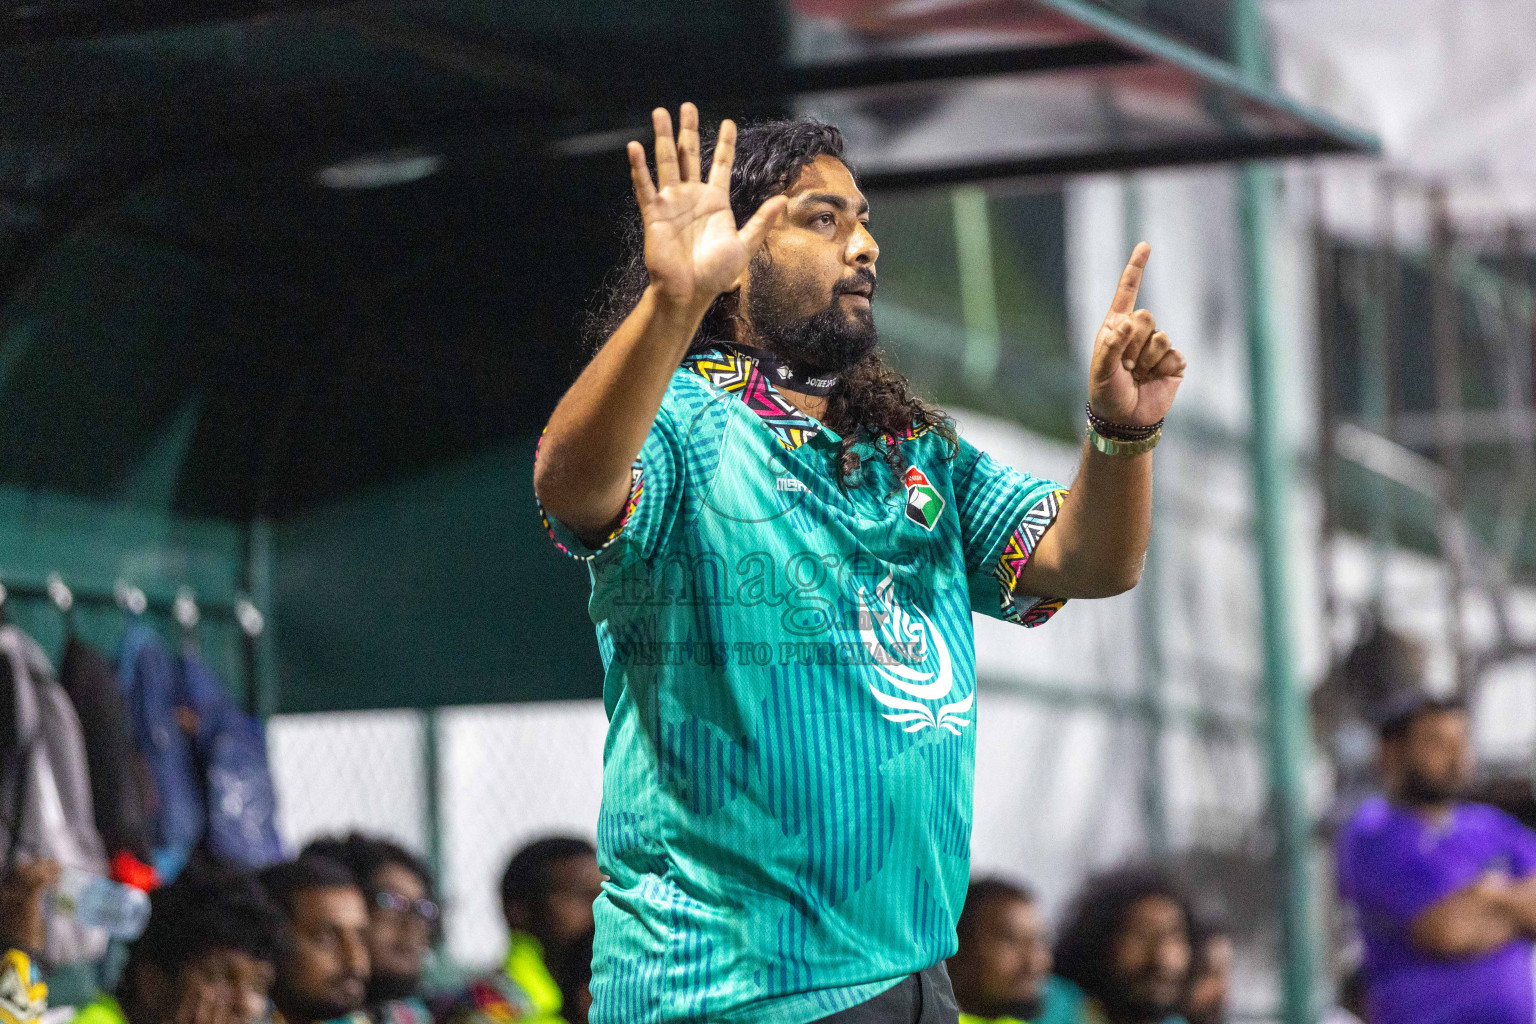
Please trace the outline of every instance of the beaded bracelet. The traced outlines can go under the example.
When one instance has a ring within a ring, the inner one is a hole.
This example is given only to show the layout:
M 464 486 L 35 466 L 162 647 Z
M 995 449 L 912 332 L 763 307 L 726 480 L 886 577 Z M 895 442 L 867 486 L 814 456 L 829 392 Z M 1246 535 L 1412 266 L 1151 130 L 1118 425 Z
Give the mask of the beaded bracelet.
M 1145 426 L 1136 426 L 1112 423 L 1095 414 L 1090 403 L 1085 406 L 1089 426 L 1092 431 L 1109 440 L 1131 442 L 1144 440 L 1160 432 L 1165 424 L 1162 419 L 1153 424 Z

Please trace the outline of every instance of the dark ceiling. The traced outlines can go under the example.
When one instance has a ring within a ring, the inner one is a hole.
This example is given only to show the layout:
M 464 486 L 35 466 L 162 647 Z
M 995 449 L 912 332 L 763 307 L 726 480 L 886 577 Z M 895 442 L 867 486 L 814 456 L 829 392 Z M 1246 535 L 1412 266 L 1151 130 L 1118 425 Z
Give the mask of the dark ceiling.
M 1095 28 L 1073 12 L 1082 0 L 980 0 L 959 4 L 1004 47 L 978 55 L 884 59 L 886 45 L 907 46 L 891 0 L 570 0 L 296 3 L 237 0 L 40 0 L 0 7 L 0 162 L 0 482 L 226 518 L 279 516 L 536 431 L 581 361 L 577 322 L 616 256 L 629 198 L 622 143 L 645 135 L 650 107 L 695 99 L 709 118 L 751 119 L 797 108 L 797 90 L 817 89 L 853 133 L 899 151 L 930 131 L 929 151 L 953 130 L 1002 139 L 961 103 L 991 76 L 1044 84 L 1029 148 L 988 166 L 997 174 L 1103 166 L 1339 148 L 1330 131 L 1252 94 L 1230 101 L 1231 83 L 1144 36 Z M 1098 116 L 1092 146 L 1122 146 L 1066 154 L 1051 132 L 1079 132 L 1083 99 L 1134 93 L 1152 81 L 1158 115 L 1145 123 Z M 812 66 L 790 55 L 792 28 L 809 25 L 875 55 L 873 62 Z M 422 179 L 369 189 L 328 188 L 319 173 L 364 158 L 375 172 L 438 168 Z M 1052 92 L 1045 71 L 1072 70 L 1070 90 Z M 1162 7 L 1204 10 L 1220 0 L 1159 0 Z M 921 78 L 932 96 L 916 103 L 900 90 Z M 975 172 L 951 162 L 944 179 Z
M 713 108 L 763 112 L 756 75 L 777 66 L 776 21 L 754 3 L 670 4 L 565 4 L 561 6 L 457 4 L 360 4 L 261 12 L 251 17 L 147 32 L 19 44 L 0 54 L 0 265 L 7 294 L 0 331 L 0 483 L 135 500 L 170 500 L 177 511 L 237 518 L 278 514 L 538 428 L 578 362 L 576 320 L 614 258 L 628 187 L 619 139 L 589 134 L 643 123 L 650 104 L 694 97 Z M 385 188 L 340 191 L 317 183 L 317 171 L 340 160 L 400 151 L 441 161 L 438 174 Z

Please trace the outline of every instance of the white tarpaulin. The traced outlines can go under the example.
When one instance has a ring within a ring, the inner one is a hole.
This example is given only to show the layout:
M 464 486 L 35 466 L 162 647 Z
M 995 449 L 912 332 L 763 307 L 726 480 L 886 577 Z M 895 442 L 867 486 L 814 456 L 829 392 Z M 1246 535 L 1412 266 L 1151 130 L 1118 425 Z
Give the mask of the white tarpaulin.
M 1380 135 L 1386 168 L 1404 172 L 1413 180 L 1439 180 L 1447 184 L 1453 220 L 1468 232 L 1500 228 L 1511 219 L 1536 221 L 1536 0 L 1270 0 L 1265 9 L 1274 36 L 1276 83 L 1288 94 Z M 1384 170 L 1381 162 L 1349 161 L 1329 165 L 1324 193 L 1328 223 L 1350 234 L 1372 234 L 1378 212 L 1370 197 L 1373 180 Z M 1422 240 L 1427 222 L 1422 205 L 1408 204 L 1397 221 L 1400 238 Z

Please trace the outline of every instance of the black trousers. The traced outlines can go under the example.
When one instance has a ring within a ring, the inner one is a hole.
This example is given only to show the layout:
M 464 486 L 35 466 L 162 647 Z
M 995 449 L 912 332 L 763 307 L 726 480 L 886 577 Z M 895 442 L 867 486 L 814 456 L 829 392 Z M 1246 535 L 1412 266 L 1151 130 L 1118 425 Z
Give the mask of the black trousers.
M 822 1019 L 816 1024 L 958 1024 L 958 1008 L 943 961 L 909 977 L 872 999 Z

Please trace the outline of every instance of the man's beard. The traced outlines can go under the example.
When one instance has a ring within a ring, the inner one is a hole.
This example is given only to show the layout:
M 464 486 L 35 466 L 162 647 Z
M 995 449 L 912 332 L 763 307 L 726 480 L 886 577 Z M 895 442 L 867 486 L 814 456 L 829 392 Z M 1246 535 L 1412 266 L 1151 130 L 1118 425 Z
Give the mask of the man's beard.
M 1103 1000 L 1107 1016 L 1114 1021 L 1135 1022 L 1144 1022 L 1150 1024 L 1163 1021 L 1174 1014 L 1177 1009 L 1177 1003 L 1165 1003 L 1127 997 L 1116 996 Z
M 1408 769 L 1405 773 L 1400 790 L 1399 799 L 1406 805 L 1420 807 L 1439 805 L 1459 800 L 1465 793 L 1465 783 L 1459 779 L 1449 782 L 1443 782 L 1415 769 Z
M 376 970 L 369 978 L 367 988 L 369 1004 L 407 998 L 416 995 L 421 981 L 420 975 L 408 975 L 380 972 Z
M 281 988 L 273 993 L 273 1002 L 282 1013 L 285 1019 L 292 1022 L 309 1021 L 330 1021 L 362 1008 L 323 997 L 311 998 L 305 995 Z
M 1106 1013 L 1112 1020 L 1130 1022 L 1160 1022 L 1173 1015 L 1178 1009 L 1176 1001 L 1164 1002 L 1126 991 L 1127 985 L 1123 981 L 1113 985 L 1113 990 L 1100 997 Z
M 835 375 L 862 361 L 877 347 L 877 334 L 871 308 L 846 311 L 840 304 L 840 297 L 855 288 L 869 287 L 872 298 L 875 285 L 875 273 L 862 267 L 854 277 L 835 284 L 830 305 L 809 316 L 796 316 L 786 311 L 805 308 L 806 292 L 817 286 L 786 281 L 777 271 L 771 261 L 761 257 L 754 262 L 746 312 L 752 329 L 766 348 L 795 369 Z

